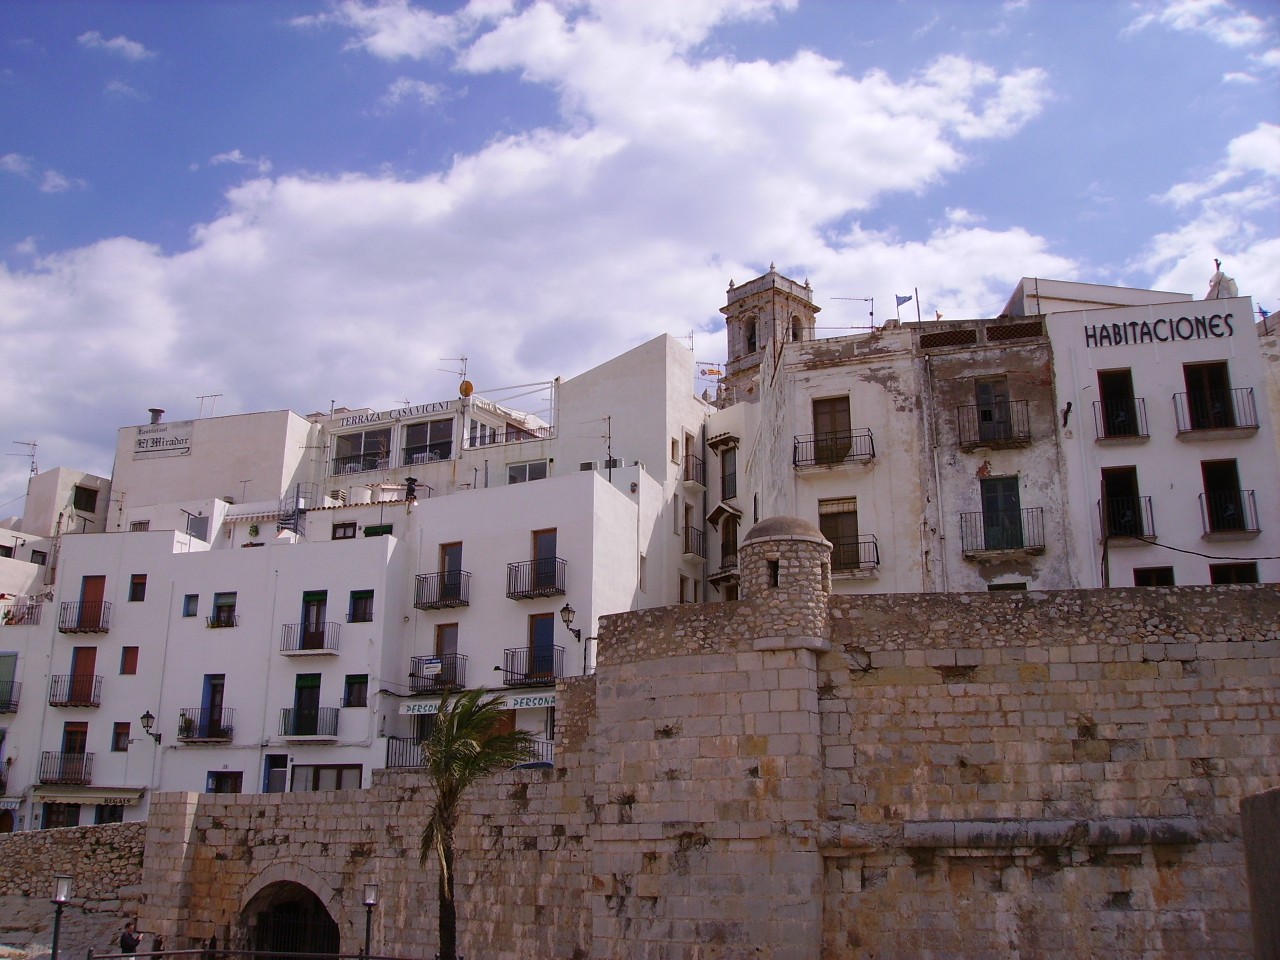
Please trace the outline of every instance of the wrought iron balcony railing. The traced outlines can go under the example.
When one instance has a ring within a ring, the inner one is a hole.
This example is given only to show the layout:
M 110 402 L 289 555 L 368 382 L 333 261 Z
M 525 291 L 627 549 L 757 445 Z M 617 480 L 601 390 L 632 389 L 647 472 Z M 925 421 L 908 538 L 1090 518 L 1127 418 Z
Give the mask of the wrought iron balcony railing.
M 467 655 L 451 654 L 438 657 L 411 657 L 410 688 L 415 693 L 419 693 L 463 688 L 466 684 L 466 675 Z
M 502 670 L 504 686 L 525 686 L 550 684 L 563 676 L 564 648 L 559 646 L 531 651 L 528 647 L 510 648 L 504 650 Z
M 416 445 L 406 447 L 403 452 L 403 465 L 410 466 L 442 461 L 450 459 L 452 452 L 452 440 Z
M 1151 497 L 1125 497 L 1098 500 L 1099 520 L 1105 538 L 1153 538 L 1155 534 L 1151 501 Z
M 337 737 L 339 709 L 335 707 L 320 707 L 307 709 L 287 708 L 282 709 L 279 735 L 283 737 Z
M 1031 441 L 1029 401 L 1021 400 L 979 405 L 962 406 L 957 408 L 958 437 L 960 445 L 967 448 L 993 446 L 1019 445 Z
M 1252 537 L 1260 532 L 1254 490 L 1221 490 L 1199 494 L 1204 536 L 1222 535 L 1226 540 L 1235 537 Z
M 0 625 L 7 626 L 32 625 L 39 625 L 43 603 L 20 602 L 0 605 Z
M 877 538 L 873 535 L 868 534 L 857 537 L 837 538 L 832 541 L 832 572 L 845 573 L 861 570 L 875 569 L 880 563 Z
M 960 517 L 962 549 L 965 555 L 985 552 L 1021 550 L 1031 552 L 1042 552 L 1045 547 L 1042 508 L 1024 508 L 1020 510 L 986 512 L 982 511 L 962 513 Z
M 471 573 L 461 570 L 448 570 L 435 573 L 416 576 L 414 606 L 420 610 L 443 609 L 469 605 L 469 590 Z
M 411 768 L 425 766 L 422 742 L 416 738 L 388 736 L 386 740 L 386 748 L 385 767 L 390 768 Z
M 58 631 L 65 633 L 108 633 L 112 603 L 104 601 L 67 601 L 60 604 Z
M 861 428 L 845 432 L 833 432 L 809 435 L 801 435 L 793 437 L 793 466 L 798 467 L 816 465 L 833 465 L 849 462 L 866 462 L 875 458 L 874 436 L 869 428 Z
M 1259 427 L 1253 388 L 1237 388 L 1228 390 L 1210 390 L 1174 394 L 1174 400 L 1178 435 L 1203 431 L 1256 431 Z
M 389 457 L 381 454 L 356 454 L 347 456 L 335 457 L 332 464 L 332 475 L 342 475 L 388 469 L 390 462 Z
M 0 713 L 13 713 L 17 711 L 19 705 L 22 683 L 17 681 L 0 681 Z
M 228 607 L 224 608 L 215 608 L 213 614 L 206 617 L 206 623 L 208 628 L 230 628 L 238 626 L 238 615 L 233 608 Z
M 102 677 L 98 675 L 73 674 L 51 676 L 49 702 L 50 706 L 61 707 L 96 707 L 100 705 L 101 699 Z
M 531 745 L 533 752 L 529 762 L 535 762 L 554 763 L 554 750 L 555 744 L 553 740 L 542 738 L 534 738 Z
M 182 708 L 179 715 L 178 740 L 184 742 L 203 741 L 227 742 L 233 740 L 234 720 L 234 708 Z
M 567 562 L 560 558 L 547 558 L 508 564 L 506 596 L 512 599 L 527 599 L 565 594 Z
M 299 654 L 332 654 L 338 650 L 340 630 L 340 624 L 336 622 L 323 622 L 321 623 L 289 623 L 283 625 L 281 648 L 282 653 Z
M 1095 425 L 1095 435 L 1098 440 L 1137 440 L 1149 437 L 1144 397 L 1104 400 L 1093 401 Z
M 39 773 L 40 782 L 46 784 L 70 784 L 85 785 L 92 782 L 93 753 L 69 753 L 45 751 L 41 754 Z
M 684 454 L 682 477 L 684 483 L 705 489 L 705 463 L 701 458 L 693 454 Z
M 702 528 L 686 524 L 683 531 L 683 552 L 686 558 L 706 559 L 705 532 Z

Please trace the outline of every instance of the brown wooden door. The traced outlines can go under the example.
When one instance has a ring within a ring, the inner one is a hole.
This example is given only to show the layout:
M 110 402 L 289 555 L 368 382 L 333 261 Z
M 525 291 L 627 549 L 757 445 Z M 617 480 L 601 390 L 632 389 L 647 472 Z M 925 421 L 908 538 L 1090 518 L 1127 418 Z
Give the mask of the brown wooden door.
M 101 575 L 83 576 L 80 597 L 80 606 L 78 626 L 83 630 L 98 630 L 101 626 L 103 619 L 103 609 L 105 594 L 105 576 Z

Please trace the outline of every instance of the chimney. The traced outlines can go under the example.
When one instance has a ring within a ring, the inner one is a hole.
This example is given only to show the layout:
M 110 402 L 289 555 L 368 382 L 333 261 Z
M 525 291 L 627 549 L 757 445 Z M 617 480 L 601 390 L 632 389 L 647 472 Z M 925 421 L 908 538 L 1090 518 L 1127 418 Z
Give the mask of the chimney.
M 149 408 L 148 412 L 150 413 L 151 417 L 150 423 L 155 424 L 160 423 L 165 409 L 157 408 Z

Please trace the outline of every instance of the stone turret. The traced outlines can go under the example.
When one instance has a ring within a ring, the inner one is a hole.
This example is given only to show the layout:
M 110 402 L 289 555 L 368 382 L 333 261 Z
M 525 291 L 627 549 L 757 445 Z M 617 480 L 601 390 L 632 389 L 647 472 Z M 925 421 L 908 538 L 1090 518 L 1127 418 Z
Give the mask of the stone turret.
M 778 346 L 787 342 L 813 340 L 815 335 L 816 315 L 820 309 L 812 303 L 812 289 L 807 280 L 802 284 L 781 275 L 772 264 L 768 273 L 740 285 L 730 284 L 726 297 L 726 306 L 720 309 L 727 319 L 728 358 L 723 385 L 729 402 L 758 401 L 759 392 L 755 383 L 766 345 Z
M 830 561 L 831 545 L 813 525 L 799 518 L 778 516 L 765 519 L 754 526 L 743 539 L 738 552 L 743 600 L 757 600 L 759 632 L 753 637 L 756 650 L 809 649 L 820 652 L 828 650 L 828 600 L 830 593 Z

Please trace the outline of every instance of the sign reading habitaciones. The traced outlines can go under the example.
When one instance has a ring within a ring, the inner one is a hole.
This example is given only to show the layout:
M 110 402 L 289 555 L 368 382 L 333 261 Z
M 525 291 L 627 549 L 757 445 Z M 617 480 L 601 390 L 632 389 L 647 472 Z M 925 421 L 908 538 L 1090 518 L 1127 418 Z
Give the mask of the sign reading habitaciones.
M 339 427 L 346 427 L 386 421 L 397 421 L 437 413 L 452 412 L 454 401 L 440 401 L 431 403 L 410 406 L 379 412 L 342 417 L 339 422 Z
M 1230 337 L 1234 332 L 1232 324 L 1233 314 L 1205 316 L 1167 318 L 1119 323 L 1084 325 L 1086 347 L 1130 345 L 1154 342 L 1165 342 Z

